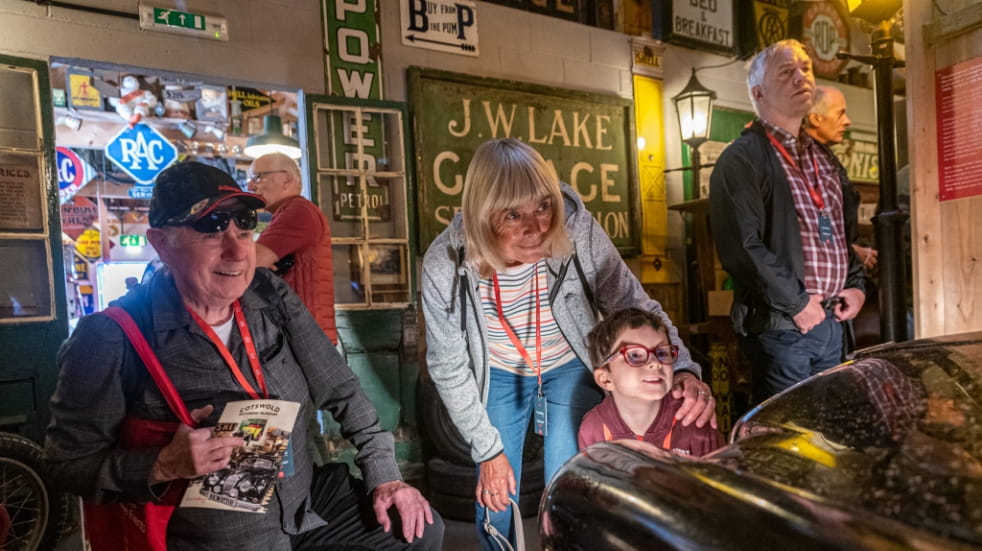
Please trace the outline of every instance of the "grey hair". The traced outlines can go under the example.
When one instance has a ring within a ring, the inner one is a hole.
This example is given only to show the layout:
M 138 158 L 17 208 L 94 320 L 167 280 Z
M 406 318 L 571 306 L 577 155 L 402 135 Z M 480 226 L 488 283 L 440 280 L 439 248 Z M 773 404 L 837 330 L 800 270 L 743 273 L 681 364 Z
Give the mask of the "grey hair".
M 755 112 L 759 115 L 757 101 L 753 93 L 754 88 L 762 85 L 769 64 L 774 55 L 780 51 L 799 49 L 807 54 L 807 50 L 803 44 L 797 40 L 793 39 L 785 39 L 774 43 L 755 55 L 750 62 L 747 79 L 748 89 L 748 93 Z
M 829 86 L 821 85 L 815 87 L 813 104 L 808 114 L 814 114 L 823 117 L 827 115 L 828 107 L 828 100 L 829 92 L 836 89 Z M 809 121 L 810 117 L 806 115 L 804 118 L 804 124 L 810 128 L 816 127 Z
M 302 178 L 297 161 L 282 153 L 274 152 L 259 157 L 265 159 L 273 159 L 277 170 L 286 170 L 293 178 L 297 185 L 302 186 Z

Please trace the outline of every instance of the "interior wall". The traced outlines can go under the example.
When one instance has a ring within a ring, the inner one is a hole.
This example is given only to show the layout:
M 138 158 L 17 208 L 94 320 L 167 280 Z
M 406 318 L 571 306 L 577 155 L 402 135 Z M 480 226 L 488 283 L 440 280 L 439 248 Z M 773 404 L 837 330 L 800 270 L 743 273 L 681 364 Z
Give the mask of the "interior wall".
M 905 20 L 919 23 L 906 25 L 908 113 L 908 132 L 910 137 L 912 241 L 915 336 L 924 337 L 982 330 L 982 267 L 978 266 L 982 258 L 982 225 L 977 214 L 982 208 L 982 196 L 939 202 L 935 71 L 982 56 L 982 31 L 977 24 L 975 30 L 930 45 L 925 39 L 925 24 L 937 20 L 932 3 L 915 0 L 904 0 Z M 982 107 L 976 104 L 970 107 L 978 112 Z
M 407 101 L 405 68 L 418 66 L 486 77 L 506 79 L 570 89 L 632 97 L 631 53 L 628 35 L 485 2 L 477 2 L 477 19 L 480 55 L 476 57 L 453 54 L 402 45 L 400 24 L 400 0 L 379 0 L 385 91 L 385 100 Z
M 0 0 L 0 19 L 3 23 L 0 35 L 0 53 L 44 60 L 52 56 L 104 61 L 211 77 L 217 81 L 225 80 L 262 87 L 272 85 L 320 93 L 324 90 L 322 47 L 319 3 L 307 0 L 212 0 L 205 2 L 154 2 L 154 6 L 183 5 L 176 9 L 223 16 L 228 22 L 229 42 L 199 38 L 186 35 L 140 30 L 139 20 L 66 8 L 44 6 L 22 0 Z M 74 2 L 137 15 L 139 0 L 116 0 L 111 2 Z

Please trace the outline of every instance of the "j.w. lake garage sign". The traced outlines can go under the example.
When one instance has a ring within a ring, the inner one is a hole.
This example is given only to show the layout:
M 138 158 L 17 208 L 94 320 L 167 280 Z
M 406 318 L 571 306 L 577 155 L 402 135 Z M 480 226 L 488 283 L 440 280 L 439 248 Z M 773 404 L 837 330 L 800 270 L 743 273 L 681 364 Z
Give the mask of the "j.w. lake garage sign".
M 634 140 L 632 102 L 618 97 L 559 89 L 511 81 L 496 80 L 413 67 L 409 69 L 410 101 L 414 125 L 421 251 L 445 228 L 459 208 L 467 168 L 474 151 L 482 143 L 492 138 L 511 137 L 521 139 L 535 148 L 555 170 L 560 180 L 572 185 L 623 255 L 636 254 L 640 224 L 636 179 L 636 162 L 632 147 Z

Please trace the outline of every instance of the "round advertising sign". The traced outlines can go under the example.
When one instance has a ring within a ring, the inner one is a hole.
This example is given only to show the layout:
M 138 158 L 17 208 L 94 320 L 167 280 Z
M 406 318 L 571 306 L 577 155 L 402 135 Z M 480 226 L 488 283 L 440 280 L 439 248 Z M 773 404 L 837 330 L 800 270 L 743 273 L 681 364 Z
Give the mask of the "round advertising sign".
M 83 162 L 71 149 L 60 146 L 56 148 L 56 166 L 58 178 L 60 203 L 64 203 L 70 199 L 81 189 L 84 184 L 85 168 Z
M 815 75 L 832 79 L 839 74 L 849 60 L 837 58 L 836 54 L 841 50 L 849 51 L 850 45 L 849 30 L 844 17 L 833 2 L 809 2 L 807 7 L 802 16 L 802 35 L 803 41 L 813 61 Z
M 88 229 L 82 233 L 76 241 L 76 251 L 87 259 L 94 260 L 101 258 L 102 254 L 101 233 L 95 229 Z

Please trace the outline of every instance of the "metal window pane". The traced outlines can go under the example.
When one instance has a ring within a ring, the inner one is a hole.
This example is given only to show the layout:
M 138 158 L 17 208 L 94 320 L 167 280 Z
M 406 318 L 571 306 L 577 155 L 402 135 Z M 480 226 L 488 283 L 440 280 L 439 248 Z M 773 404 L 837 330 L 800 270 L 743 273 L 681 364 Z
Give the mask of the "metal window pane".
M 319 175 L 318 180 L 318 197 L 321 208 L 330 223 L 333 241 L 342 238 L 361 238 L 365 236 L 362 217 L 363 197 L 358 176 L 345 176 Z
M 332 258 L 334 269 L 335 301 L 336 305 L 355 305 L 367 303 L 364 277 L 362 267 L 362 258 L 359 245 L 353 244 L 332 245 Z
M 38 277 L 42 274 L 50 274 L 46 237 L 41 239 L 8 239 L 0 240 L 0 273 L 5 274 L 0 280 L 0 320 L 31 317 L 50 316 L 53 310 L 50 277 Z
M 379 111 L 377 116 L 381 117 L 381 138 L 377 146 L 376 170 L 381 173 L 391 172 L 403 175 L 407 162 L 405 156 L 403 134 L 402 135 L 403 119 L 401 111 Z
M 409 287 L 406 245 L 376 245 L 368 247 L 368 258 L 371 281 L 371 300 L 372 304 L 383 303 L 409 302 Z
M 401 176 L 388 178 L 377 175 L 366 177 L 363 198 L 366 207 L 364 211 L 368 222 L 368 234 L 369 238 L 407 239 L 407 215 L 405 191 L 406 187 L 405 179 Z
M 335 169 L 340 170 L 346 168 L 344 150 L 346 149 L 343 134 L 345 120 L 350 120 L 354 115 L 354 107 L 348 108 L 333 106 L 329 109 L 317 107 L 314 112 L 316 133 L 315 140 L 317 167 L 318 171 Z
M 0 147 L 32 150 L 37 151 L 40 146 L 38 127 L 38 105 L 37 75 L 35 70 L 6 66 L 1 66 L 0 71 L 0 90 L 4 90 L 3 99 L 0 103 Z

